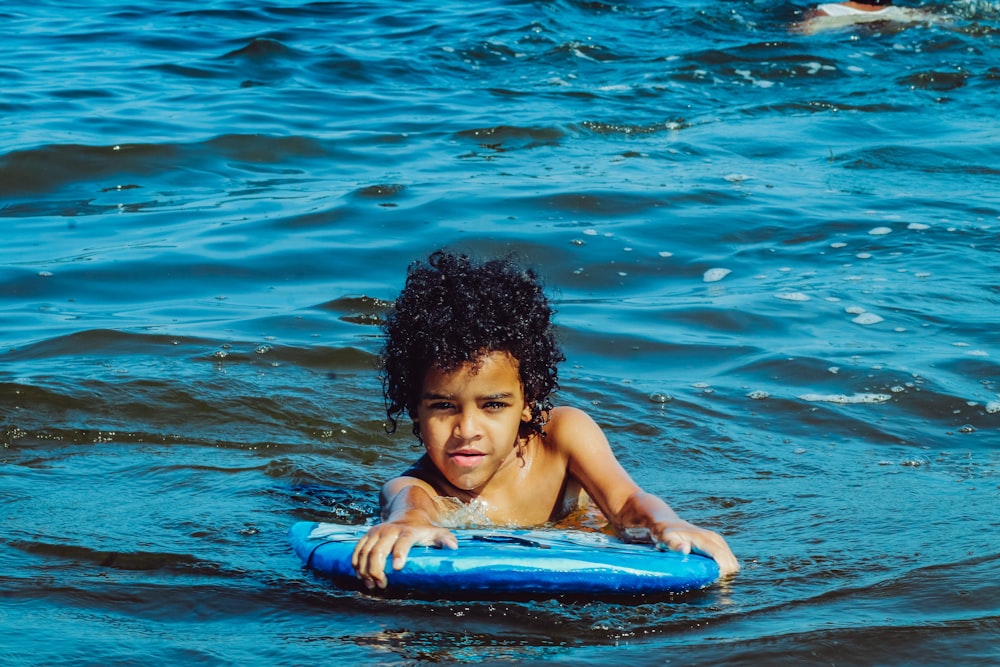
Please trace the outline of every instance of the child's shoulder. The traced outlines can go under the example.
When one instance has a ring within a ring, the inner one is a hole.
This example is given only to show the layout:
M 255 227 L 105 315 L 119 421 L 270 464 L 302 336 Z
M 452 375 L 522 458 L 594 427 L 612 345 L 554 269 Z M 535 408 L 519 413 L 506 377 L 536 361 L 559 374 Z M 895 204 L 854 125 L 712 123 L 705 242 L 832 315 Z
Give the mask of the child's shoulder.
M 580 424 L 593 423 L 593 419 L 583 410 L 570 406 L 558 406 L 551 409 L 548 414 L 548 419 L 546 423 L 546 432 L 551 433 L 555 430 L 563 428 L 569 428 Z
M 589 414 L 578 408 L 567 406 L 561 406 L 551 409 L 545 429 L 547 444 L 557 449 L 564 450 L 574 449 L 578 446 L 594 439 L 605 440 L 603 433 L 600 428 Z

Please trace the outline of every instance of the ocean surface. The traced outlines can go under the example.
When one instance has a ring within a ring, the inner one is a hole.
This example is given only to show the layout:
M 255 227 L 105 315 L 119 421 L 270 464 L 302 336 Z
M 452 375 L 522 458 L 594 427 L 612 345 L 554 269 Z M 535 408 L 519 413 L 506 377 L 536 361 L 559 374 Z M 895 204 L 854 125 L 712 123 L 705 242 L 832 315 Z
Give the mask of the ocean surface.
M 402 665 L 435 664 L 692 665 L 997 665 L 1000 652 L 1000 2 L 931 0 L 925 21 L 801 31 L 806 2 L 425 1 L 396 2 L 12 0 L 0 6 L 0 486 L 0 663 L 7 665 Z M 377 513 L 377 488 L 420 454 L 407 425 L 387 435 L 376 361 L 381 316 L 402 285 L 407 265 L 443 245 L 480 255 L 515 253 L 545 276 L 566 357 L 556 402 L 585 408 L 603 425 L 620 459 L 645 488 L 663 496 L 687 519 L 725 534 L 744 568 L 732 581 L 674 600 L 624 603 L 574 599 L 469 602 L 389 600 L 338 589 L 304 571 L 287 545 L 286 530 L 297 519 L 365 523 Z

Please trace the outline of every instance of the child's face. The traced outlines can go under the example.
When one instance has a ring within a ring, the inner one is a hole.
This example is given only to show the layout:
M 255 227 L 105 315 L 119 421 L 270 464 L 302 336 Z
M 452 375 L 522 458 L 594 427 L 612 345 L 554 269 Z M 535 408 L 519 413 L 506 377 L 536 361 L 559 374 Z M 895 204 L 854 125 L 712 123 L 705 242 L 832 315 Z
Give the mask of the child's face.
M 507 472 L 513 472 L 520 425 L 531 418 L 530 408 L 525 402 L 522 384 L 516 361 L 506 352 L 491 352 L 482 357 L 478 366 L 468 363 L 449 373 L 432 366 L 425 376 L 417 412 L 420 434 L 430 459 L 451 484 L 463 490 L 478 492 L 493 479 L 502 484 Z

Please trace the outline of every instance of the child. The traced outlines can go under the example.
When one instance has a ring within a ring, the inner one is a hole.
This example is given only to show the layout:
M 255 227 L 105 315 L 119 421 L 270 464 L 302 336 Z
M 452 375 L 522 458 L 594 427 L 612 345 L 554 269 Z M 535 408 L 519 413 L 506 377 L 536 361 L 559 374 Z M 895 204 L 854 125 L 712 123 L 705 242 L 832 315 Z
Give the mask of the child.
M 387 320 L 382 373 L 388 420 L 394 429 L 403 410 L 412 418 L 414 432 L 427 452 L 409 469 L 383 486 L 380 496 L 382 523 L 373 526 L 354 548 L 353 566 L 368 588 L 386 588 L 385 561 L 391 554 L 393 570 L 401 569 L 413 544 L 457 548 L 456 538 L 446 527 L 449 499 L 475 505 L 484 519 L 499 525 L 535 526 L 555 521 L 593 500 L 620 535 L 628 528 L 647 528 L 654 542 L 680 552 L 700 551 L 716 559 L 724 576 L 738 571 L 738 563 L 722 537 L 681 520 L 665 502 L 639 488 L 618 462 L 599 426 L 582 411 L 568 407 L 552 407 L 548 395 L 558 386 L 556 365 L 564 359 L 555 341 L 550 308 L 535 273 L 501 259 L 476 264 L 467 257 L 439 251 L 431 255 L 428 263 L 411 265 L 405 286 Z

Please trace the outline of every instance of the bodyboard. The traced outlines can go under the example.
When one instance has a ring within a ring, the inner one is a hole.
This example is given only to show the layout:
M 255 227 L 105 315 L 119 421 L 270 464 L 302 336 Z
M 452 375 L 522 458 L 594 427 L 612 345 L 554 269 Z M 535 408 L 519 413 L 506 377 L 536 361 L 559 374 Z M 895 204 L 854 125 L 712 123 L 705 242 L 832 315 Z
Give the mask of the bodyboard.
M 706 587 L 718 579 L 720 570 L 713 559 L 697 554 L 684 554 L 656 548 L 651 544 L 626 543 L 602 533 L 574 530 L 498 529 L 453 529 L 459 544 L 459 549 L 413 546 L 401 571 L 391 570 L 391 557 L 387 559 L 388 594 L 438 598 L 495 599 L 506 596 L 527 597 L 552 597 L 565 595 L 596 598 L 681 594 Z M 363 589 L 350 561 L 354 547 L 368 527 L 309 522 L 299 522 L 290 527 L 289 536 L 293 549 L 308 568 L 329 578 L 341 588 Z

